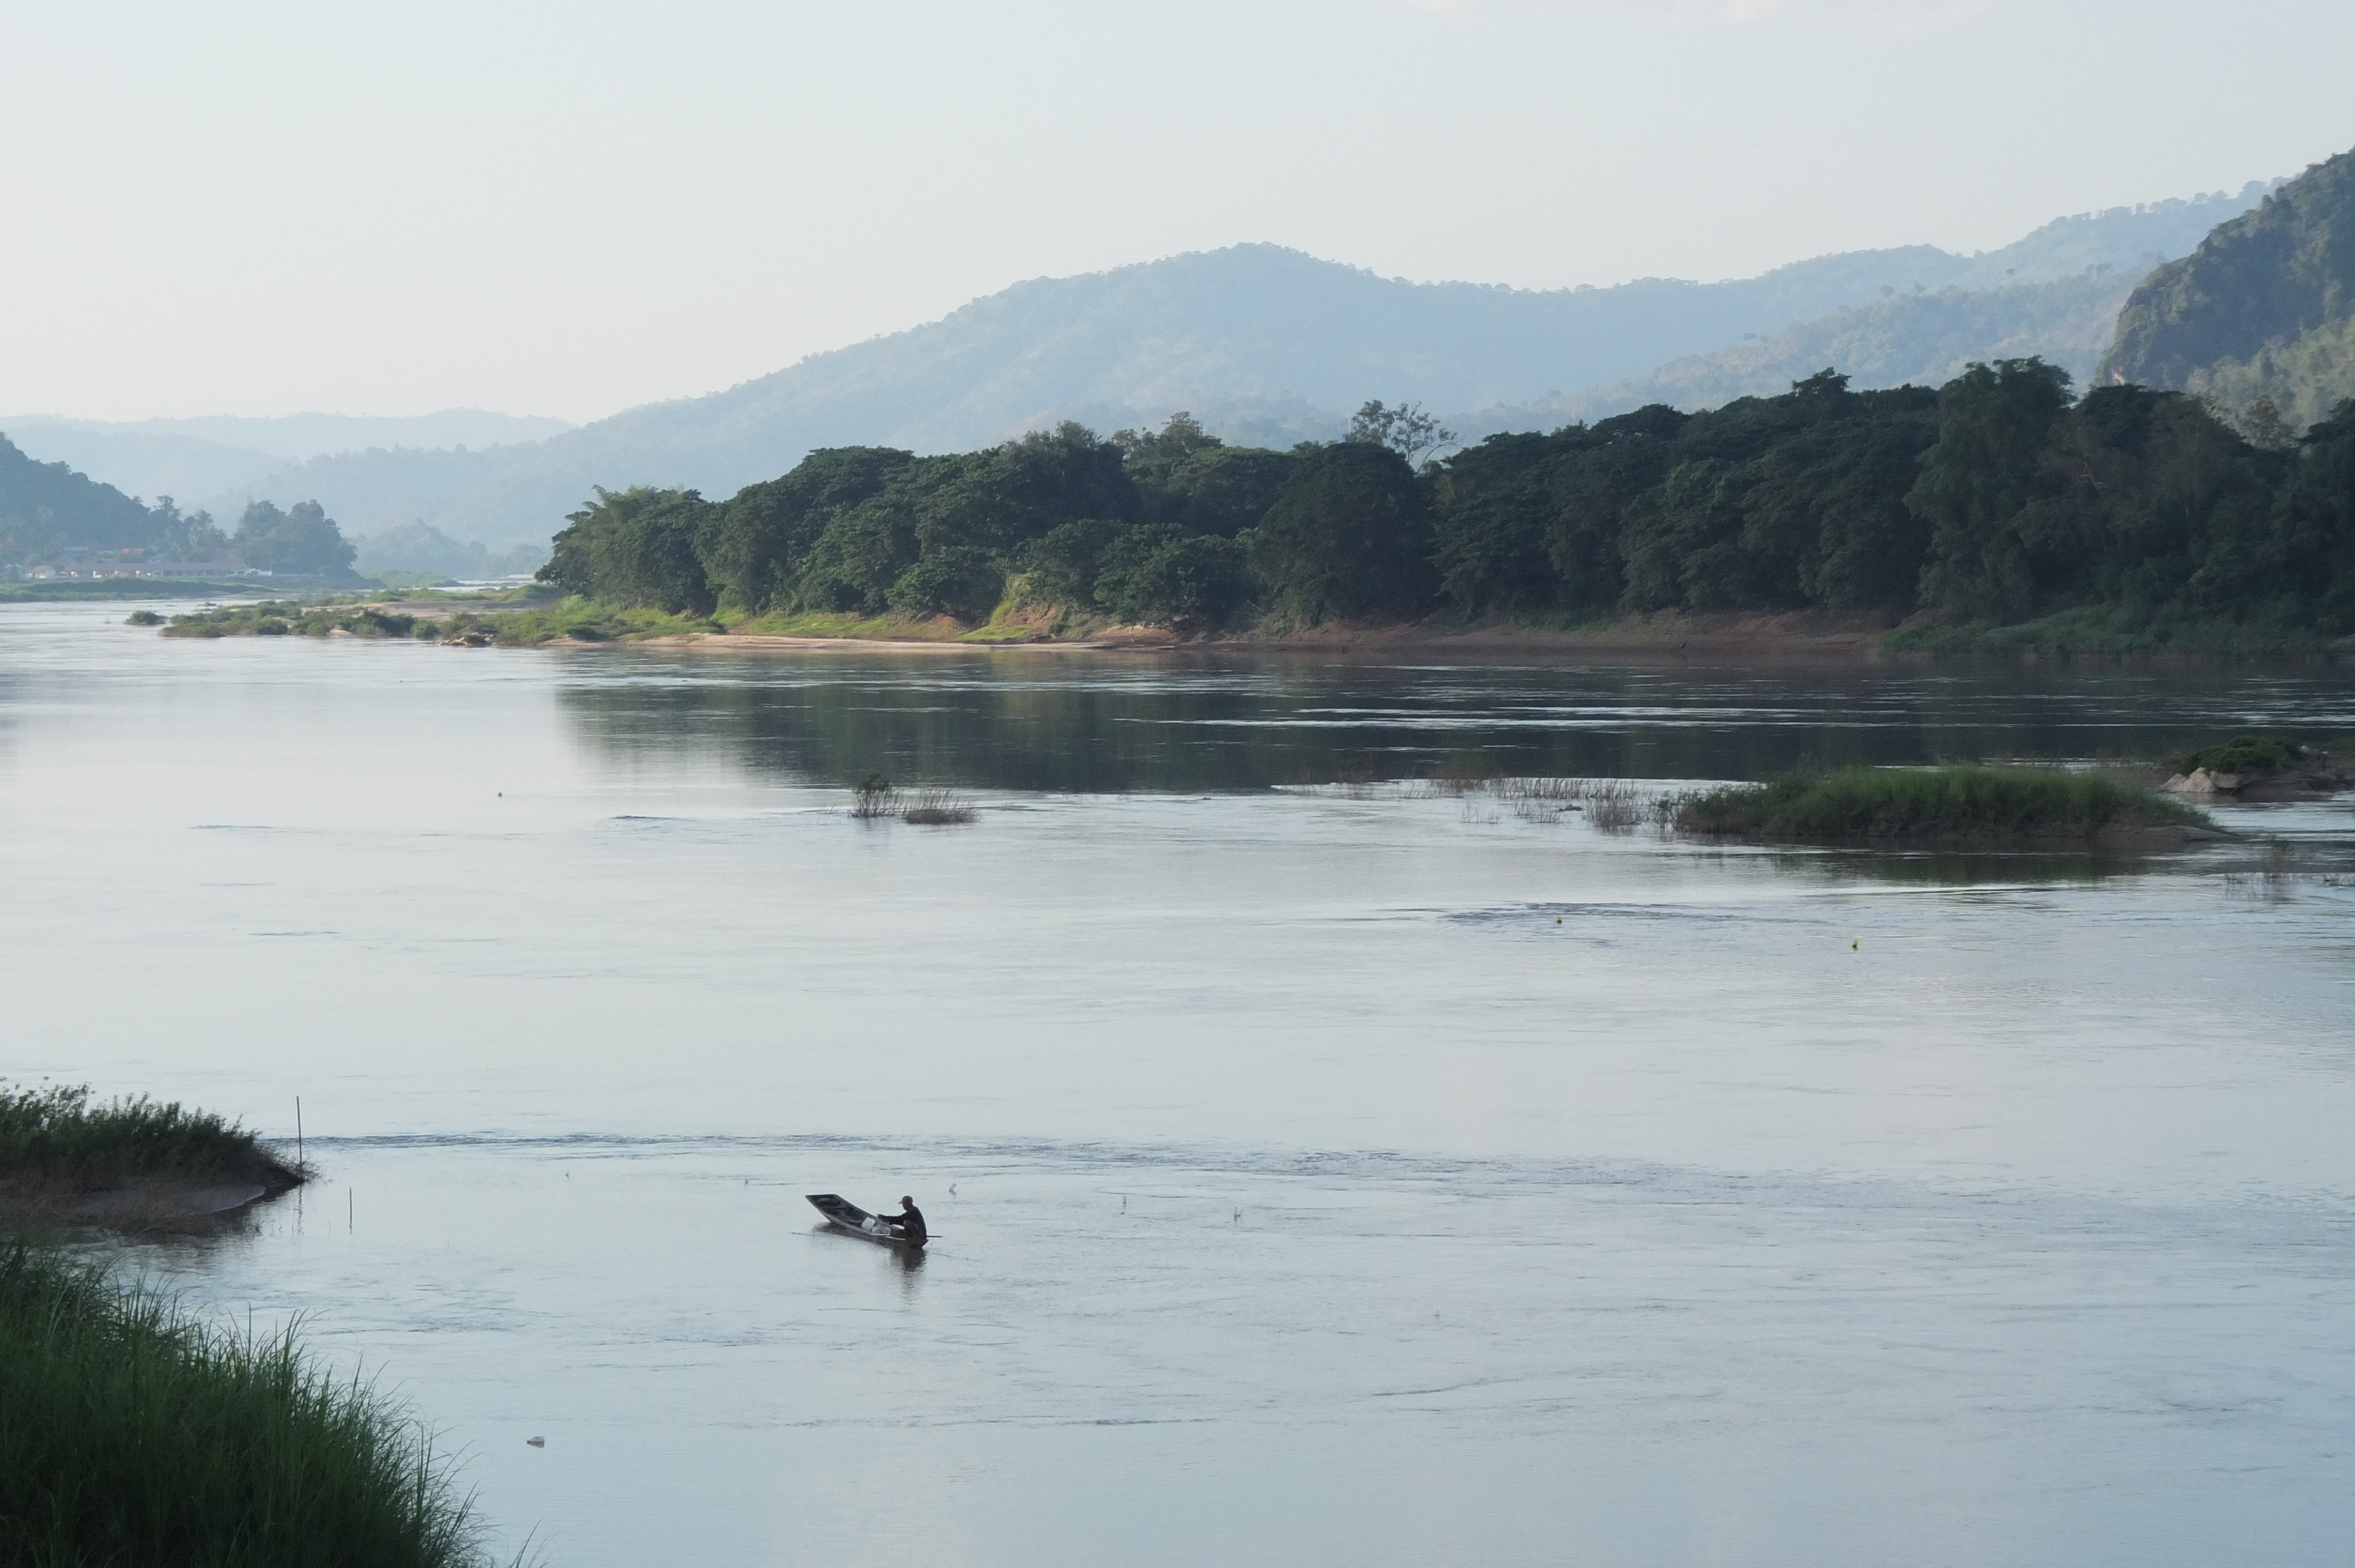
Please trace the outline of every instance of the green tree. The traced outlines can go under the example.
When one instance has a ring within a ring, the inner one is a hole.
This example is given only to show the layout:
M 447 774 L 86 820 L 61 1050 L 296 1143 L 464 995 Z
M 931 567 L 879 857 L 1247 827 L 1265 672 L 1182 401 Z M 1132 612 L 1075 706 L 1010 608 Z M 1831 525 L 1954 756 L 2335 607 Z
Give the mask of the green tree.
M 1209 446 L 1198 448 L 1163 468 L 1146 471 L 1139 480 L 1143 521 L 1174 525 L 1188 533 L 1232 537 L 1260 522 L 1300 462 L 1297 454 L 1260 449 Z
M 160 496 L 154 509 L 157 524 L 154 547 L 156 558 L 168 561 L 202 561 L 218 558 L 228 553 L 229 536 L 216 525 L 209 513 L 202 510 L 191 514 L 183 514 L 172 496 Z
M 1034 604 L 1051 607 L 1084 607 L 1093 603 L 1099 562 L 1105 549 L 1122 531 L 1122 524 L 1113 520 L 1083 518 L 1062 524 L 1020 547 L 1016 556 L 1016 567 L 1025 576 L 1024 595 Z
M 886 592 L 886 602 L 891 609 L 921 616 L 943 615 L 967 621 L 986 620 L 1004 593 L 1005 574 L 993 554 L 969 545 L 940 544 L 927 549 L 895 578 Z
M 2355 399 L 2340 402 L 2329 419 L 2312 425 L 2303 439 L 2296 467 L 2281 488 L 2268 531 L 2269 556 L 2275 561 L 2286 596 L 2324 631 L 2343 635 L 2355 630 Z
M 703 536 L 701 557 L 714 596 L 719 602 L 757 613 L 792 602 L 796 577 L 828 525 L 841 514 L 873 498 L 916 461 L 912 453 L 886 448 L 856 447 L 815 450 L 782 478 L 748 485 L 724 504 Z
M 1434 535 L 1429 496 L 1402 455 L 1386 446 L 1343 441 L 1307 452 L 1259 526 L 1243 536 L 1248 562 L 1270 608 L 1284 619 L 1304 623 L 1421 615 L 1433 607 L 1437 580 L 1430 557 Z
M 1907 504 L 1930 528 L 1929 558 L 1923 578 L 1922 599 L 1934 607 L 1977 618 L 1998 619 L 2023 612 L 2037 602 L 2037 583 L 2019 525 L 2020 512 L 2051 483 L 2041 460 L 2054 424 L 2069 403 L 2069 374 L 2035 357 L 1973 365 L 1940 390 L 1940 430 L 1907 497 Z
M 1224 445 L 1220 439 L 1209 433 L 1189 412 L 1180 411 L 1172 415 L 1160 430 L 1119 429 L 1109 440 L 1122 453 L 1132 479 L 1143 488 L 1156 488 L 1165 482 L 1169 471 L 1198 454 L 1217 450 Z
M 1561 599 L 1563 584 L 1548 559 L 1545 542 L 1554 515 L 1550 482 L 1576 439 L 1575 431 L 1568 437 L 1521 433 L 1497 434 L 1448 458 L 1433 477 L 1438 513 L 1433 556 L 1443 595 L 1460 615 L 1528 613 L 1551 609 Z
M 1561 433 L 1567 450 L 1550 471 L 1547 485 L 1551 509 L 1545 534 L 1545 553 L 1561 582 L 1560 602 L 1572 609 L 1599 609 L 1618 603 L 1625 588 L 1622 535 L 1625 514 L 1636 496 L 1659 482 L 1678 459 L 1677 444 L 1694 417 L 1657 404 Z
M 1379 400 L 1369 400 L 1357 411 L 1344 438 L 1345 441 L 1384 447 L 1398 453 L 1413 469 L 1424 456 L 1455 442 L 1456 433 L 1441 426 L 1437 419 L 1412 403 L 1391 408 Z
M 596 488 L 594 503 L 568 515 L 568 527 L 555 537 L 550 561 L 537 575 L 571 592 L 634 607 L 652 607 L 674 613 L 709 614 L 717 602 L 698 552 L 701 537 L 719 510 L 695 491 L 638 486 L 619 493 Z
M 1123 622 L 1197 630 L 1222 624 L 1240 608 L 1248 592 L 1242 547 L 1232 540 L 1209 535 L 1188 534 L 1169 524 L 1143 524 L 1120 533 L 1103 550 L 1093 587 L 1096 602 Z
M 285 575 L 335 577 L 347 573 L 357 552 L 315 500 L 299 503 L 283 512 L 269 501 L 251 502 L 245 508 L 231 546 L 238 559 L 257 569 Z
M 1681 606 L 1700 609 L 1723 609 L 1757 603 L 1756 575 L 1740 540 L 1744 521 L 1741 503 L 1750 475 L 1745 466 L 1705 457 L 1677 464 L 1660 484 L 1640 495 L 1627 509 L 1621 546 L 1625 564 L 1625 602 L 1629 609 L 1646 610 Z

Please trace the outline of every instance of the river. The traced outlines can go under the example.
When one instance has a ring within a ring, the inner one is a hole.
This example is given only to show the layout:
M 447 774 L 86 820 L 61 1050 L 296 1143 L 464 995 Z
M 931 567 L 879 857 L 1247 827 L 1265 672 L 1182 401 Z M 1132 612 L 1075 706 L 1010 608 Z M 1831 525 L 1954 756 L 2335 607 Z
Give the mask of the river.
M 322 1357 L 376 1377 L 456 1457 L 497 1546 L 559 1564 L 2339 1564 L 2355 1525 L 2355 813 L 2350 800 L 2223 809 L 2225 825 L 2294 843 L 2301 872 L 2268 882 L 2238 847 L 2134 861 L 1739 851 L 1597 830 L 1584 816 L 1388 781 L 1481 767 L 1636 779 L 1646 791 L 1817 761 L 2151 757 L 2253 727 L 2317 741 L 2355 735 L 2355 674 L 2333 666 L 1709 664 L 1324 655 L 470 651 L 344 640 L 165 641 L 122 624 L 122 605 L 0 608 L 0 870 L 11 1003 L 0 1074 L 191 1101 L 304 1143 L 321 1180 L 217 1238 L 126 1246 L 123 1261 L 240 1325 L 299 1319 Z M 915 1193 L 939 1238 L 921 1262 L 817 1229 L 803 1193 L 837 1191 L 871 1208 Z M 972 800 L 970 827 L 854 821 L 847 785 L 871 771 Z

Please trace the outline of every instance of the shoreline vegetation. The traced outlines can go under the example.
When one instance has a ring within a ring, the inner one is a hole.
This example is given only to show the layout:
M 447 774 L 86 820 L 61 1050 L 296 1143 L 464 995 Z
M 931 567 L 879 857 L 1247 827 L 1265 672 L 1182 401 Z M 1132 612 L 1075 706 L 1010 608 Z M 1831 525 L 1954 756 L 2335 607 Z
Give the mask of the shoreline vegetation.
M 1226 445 L 1188 415 L 1105 437 L 1071 421 L 980 451 L 924 456 L 883 447 L 827 449 L 722 501 L 678 489 L 599 490 L 556 536 L 539 578 L 577 604 L 671 618 L 682 636 L 703 631 L 1033 641 L 1291 641 L 1404 635 L 1621 641 L 1746 617 L 1788 639 L 1843 627 L 1859 643 L 1919 652 L 2336 652 L 2355 641 L 2355 400 L 2298 434 L 2176 393 L 2116 384 L 2075 395 L 2064 371 L 2030 357 L 1974 365 L 1944 386 L 1858 392 L 1834 369 L 1698 414 L 1657 405 L 1599 421 L 1461 444 L 1417 408 L 1366 403 L 1344 440 L 1275 450 Z M 660 635 L 644 620 L 621 636 Z
M 301 1184 L 310 1173 L 225 1118 L 139 1097 L 94 1104 L 86 1087 L 0 1088 L 0 1562 L 35 1563 L 198 1563 L 281 1568 L 331 1563 L 362 1568 L 475 1568 L 488 1562 L 480 1526 L 427 1429 L 367 1382 L 323 1368 L 300 1347 L 293 1326 L 268 1335 L 236 1331 L 91 1255 L 90 1232 L 139 1234 L 189 1229 Z
M 2045 848 L 2070 846 L 2112 850 L 2169 849 L 2229 839 L 2204 812 L 2157 789 L 2100 772 L 2073 772 L 2055 768 L 1947 766 L 1929 768 L 1865 768 L 1783 774 L 1764 783 L 1730 785 L 1668 798 L 1657 807 L 1661 822 L 1678 836 L 1763 843 L 1922 849 Z
M 1014 611 L 973 626 L 948 617 L 834 613 L 687 615 L 581 598 L 509 593 L 432 599 L 377 595 L 241 602 L 173 615 L 136 610 L 126 621 L 176 638 L 293 635 L 418 641 L 452 646 L 569 649 L 644 647 L 741 652 L 875 650 L 933 652 L 1026 649 L 1090 652 L 1434 650 L 1479 654 L 1586 653 L 1669 657 L 1784 657 L 1867 660 L 1889 657 L 2286 658 L 2331 661 L 2355 655 L 2355 640 L 2189 618 L 2069 612 L 2009 627 L 1937 625 L 1868 613 L 1669 610 L 1463 622 L 1442 617 L 1404 623 L 1340 623 L 1219 633 L 1117 622 L 1106 618 L 1039 618 Z
M 533 588 L 467 596 L 370 589 L 219 606 L 172 618 L 165 634 L 398 637 L 473 646 L 805 648 L 847 641 L 879 646 L 1381 648 L 1847 657 L 2342 657 L 2355 652 L 2355 399 L 2299 432 L 2179 393 L 2107 384 L 2077 396 L 2058 368 L 2030 357 L 1973 365 L 1945 386 L 1856 392 L 1835 369 L 1698 414 L 1657 405 L 1596 422 L 1460 444 L 1420 408 L 1366 403 L 1344 440 L 1275 450 L 1227 445 L 1187 414 L 1106 437 L 1071 422 L 978 451 L 929 455 L 872 446 L 817 450 L 786 473 L 716 502 L 687 489 L 602 490 L 567 518 Z M 333 533 L 310 504 L 240 528 L 252 556 L 288 533 Z
M 2115 766 L 2085 770 L 2034 766 L 1855 767 L 1791 771 L 1763 782 L 1733 783 L 1688 790 L 1648 790 L 1627 779 L 1509 775 L 1493 771 L 1477 758 L 1464 758 L 1427 777 L 1385 779 L 1364 776 L 1288 787 L 1313 794 L 1337 793 L 1348 798 L 1445 798 L 1464 800 L 1468 821 L 1498 821 L 1508 813 L 1532 823 L 1560 823 L 1579 817 L 1598 832 L 1623 836 L 1647 823 L 1664 837 L 1694 841 L 1891 851 L 2089 852 L 2134 854 L 2238 841 L 2184 795 L 2148 781 L 2166 775 L 2164 766 Z M 2272 750 L 2284 743 L 2245 736 L 2198 755 Z
M 216 1115 L 138 1097 L 94 1104 L 86 1086 L 0 1087 L 0 1226 L 143 1231 L 196 1224 L 292 1190 L 308 1180 L 307 1169 L 281 1156 L 242 1126 Z
M 199 1563 L 291 1568 L 330 1563 L 355 1568 L 471 1568 L 486 1561 L 476 1519 L 423 1428 L 365 1382 L 340 1379 L 304 1354 L 292 1330 L 258 1337 L 208 1323 L 150 1287 L 117 1284 L 101 1268 L 48 1247 L 0 1242 L 0 1560 L 27 1563 Z

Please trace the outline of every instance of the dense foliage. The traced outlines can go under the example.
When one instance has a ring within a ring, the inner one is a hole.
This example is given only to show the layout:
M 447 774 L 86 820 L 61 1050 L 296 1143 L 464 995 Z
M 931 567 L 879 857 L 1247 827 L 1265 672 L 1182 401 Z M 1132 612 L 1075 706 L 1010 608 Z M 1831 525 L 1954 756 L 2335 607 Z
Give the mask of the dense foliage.
M 229 541 L 230 549 L 242 564 L 277 575 L 338 577 L 347 573 L 356 552 L 316 501 L 305 501 L 285 511 L 266 501 L 256 501 L 246 506 L 236 534 Z
M 604 492 L 570 519 L 542 577 L 583 598 L 688 615 L 827 612 L 983 620 L 1022 606 L 1192 630 L 1232 624 L 1255 614 L 1275 624 L 1397 621 L 1427 616 L 1582 618 L 1621 611 L 1827 609 L 2002 624 L 2094 605 L 2142 615 L 2186 614 L 2329 634 L 2355 628 L 2355 404 L 2293 442 L 2255 445 L 2190 397 L 2114 385 L 2073 400 L 2066 374 L 2028 358 L 1972 366 L 1945 387 L 1856 393 L 1833 371 L 1697 416 L 1659 406 L 1545 434 L 1500 434 L 1415 470 L 1404 456 L 1431 434 L 1399 418 L 1361 418 L 1357 439 L 1279 451 L 1227 447 L 1180 414 L 1163 429 L 1103 438 L 1072 423 L 979 452 L 934 457 L 867 447 L 816 451 L 787 475 L 714 503 L 689 490 Z

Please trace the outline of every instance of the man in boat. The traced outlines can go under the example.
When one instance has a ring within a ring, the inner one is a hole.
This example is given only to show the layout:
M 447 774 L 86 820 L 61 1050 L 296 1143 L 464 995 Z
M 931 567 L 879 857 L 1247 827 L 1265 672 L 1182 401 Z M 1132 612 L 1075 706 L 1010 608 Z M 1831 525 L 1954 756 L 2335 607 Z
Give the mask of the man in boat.
M 901 1199 L 902 1210 L 900 1213 L 878 1216 L 900 1229 L 903 1239 L 915 1245 L 922 1245 L 928 1241 L 928 1234 L 924 1219 L 911 1196 L 903 1195 Z

